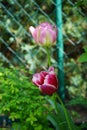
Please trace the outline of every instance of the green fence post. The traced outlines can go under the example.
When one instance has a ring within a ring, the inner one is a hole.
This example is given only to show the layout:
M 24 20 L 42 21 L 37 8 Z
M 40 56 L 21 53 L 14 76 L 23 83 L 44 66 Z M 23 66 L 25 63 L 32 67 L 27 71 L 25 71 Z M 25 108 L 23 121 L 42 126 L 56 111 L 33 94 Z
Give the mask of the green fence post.
M 62 0 L 55 0 L 56 8 L 56 22 L 58 29 L 58 37 L 57 41 L 58 55 L 58 73 L 59 87 L 58 92 L 62 100 L 64 101 L 65 96 L 64 81 L 64 65 L 63 67 L 64 59 L 64 48 L 63 41 L 62 26 Z

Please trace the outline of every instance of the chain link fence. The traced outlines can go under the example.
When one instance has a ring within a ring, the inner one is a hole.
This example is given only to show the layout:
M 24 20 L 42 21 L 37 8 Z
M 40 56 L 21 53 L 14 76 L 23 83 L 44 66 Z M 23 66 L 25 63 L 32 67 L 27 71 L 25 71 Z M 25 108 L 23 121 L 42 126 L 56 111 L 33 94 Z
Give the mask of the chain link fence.
M 31 71 L 35 72 L 40 65 L 42 69 L 47 67 L 46 54 L 46 53 L 43 47 L 40 47 L 36 46 L 28 30 L 29 26 L 33 25 L 34 26 L 35 26 L 42 22 L 47 21 L 53 24 L 57 23 L 56 18 L 56 7 L 58 6 L 54 0 L 46 0 L 42 1 L 38 0 L 28 0 L 24 1 L 20 0 L 8 0 L 6 1 L 0 0 L 0 62 L 7 66 L 12 65 L 17 67 L 19 66 L 23 66 Z M 78 68 L 77 61 L 78 57 L 80 56 L 83 51 L 83 46 L 87 44 L 86 42 L 87 38 L 87 1 L 83 0 L 78 1 L 76 0 L 69 0 L 65 1 L 65 0 L 61 3 L 62 5 L 62 11 L 63 27 L 63 31 L 62 29 L 63 34 L 64 52 L 62 52 L 64 55 L 65 60 L 64 64 L 66 76 L 66 78 L 68 77 L 69 79 L 69 74 L 74 72 L 71 71 L 76 68 L 76 65 Z M 57 67 L 57 49 L 61 49 L 59 47 L 54 46 L 51 50 L 51 61 L 53 66 Z M 85 73 L 86 66 L 85 68 L 83 73 Z M 43 60 L 44 57 L 44 62 Z
M 33 41 L 29 32 L 28 29 L 30 25 L 37 25 L 42 22 L 45 21 L 47 21 L 53 23 L 53 24 L 56 23 L 56 19 L 55 15 L 56 7 L 55 1 L 51 0 L 46 1 L 46 0 L 42 2 L 38 0 L 28 0 L 24 1 L 18 0 L 9 0 L 5 1 L 1 0 L 0 3 L 0 42 L 1 40 L 0 49 L 0 60 L 2 60 L 8 63 L 9 64 L 18 65 L 22 63 L 23 64 L 26 66 L 28 63 L 31 64 L 29 60 L 31 59 L 26 56 L 29 53 L 28 49 L 32 50 Z M 64 45 L 65 49 L 64 54 L 66 58 L 71 57 L 76 57 L 81 53 L 82 49 L 82 44 L 85 44 L 86 42 L 86 34 L 87 36 L 86 29 L 87 25 L 86 18 L 86 6 L 83 1 L 82 4 L 80 0 L 80 2 L 67 0 L 68 1 L 62 1 L 63 9 L 62 16 L 63 14 L 63 33 Z M 79 53 L 77 54 L 75 56 L 75 53 Z M 83 6 L 84 4 L 84 8 Z
M 33 1 L 26 0 L 28 1 L 24 2 L 13 0 L 15 1 L 6 1 L 8 2 L 3 1 L 0 3 L 1 7 L 1 14 L 0 16 L 2 20 L 0 22 L 1 39 L 0 37 L 1 45 L 0 49 L 1 55 L 1 59 L 5 61 L 10 64 L 17 65 L 21 64 L 22 63 L 25 67 L 28 63 L 29 66 L 32 66 L 33 61 L 32 59 L 31 61 L 32 57 L 30 53 L 30 57 L 27 56 L 29 56 L 29 52 L 32 53 L 33 52 L 30 52 L 32 49 L 32 41 L 31 36 L 29 33 L 28 29 L 30 25 L 35 25 L 39 24 L 39 21 L 48 21 L 53 22 L 52 18 L 51 18 L 52 13 L 50 10 L 50 15 L 49 15 L 44 11 L 47 7 L 48 5 L 52 7 L 52 9 L 54 5 L 50 5 L 53 4 L 49 1 L 48 3 L 47 1 L 47 5 L 45 5 L 46 3 L 44 2 L 40 2 L 36 3 L 36 2 L 32 0 Z M 38 62 L 40 61 L 35 61 Z M 24 54 L 25 53 L 27 54 Z
M 60 47 L 55 45 L 55 46 L 51 48 L 51 59 L 52 65 L 56 67 L 58 66 L 57 62 L 58 62 L 57 56 L 57 52 L 59 49 L 61 54 L 62 53 L 63 53 L 65 61 L 64 62 L 64 66 L 65 70 L 61 70 L 61 71 L 65 71 L 65 79 L 70 78 L 70 75 L 75 71 L 71 72 L 80 65 L 76 62 L 78 58 L 84 50 L 82 49 L 85 44 L 86 46 L 87 34 L 87 1 L 83 0 L 78 1 L 76 0 L 66 0 L 68 1 L 63 0 L 58 6 L 57 2 L 53 0 L 46 0 L 42 1 L 38 0 L 28 0 L 24 1 L 18 0 L 8 0 L 6 1 L 0 0 L 0 62 L 4 64 L 6 66 L 12 65 L 17 67 L 19 66 L 23 66 L 33 73 L 39 68 L 47 68 L 46 53 L 45 49 L 42 47 L 38 47 L 34 42 L 28 29 L 30 25 L 35 26 L 42 22 L 47 21 L 53 24 L 55 24 L 59 21 L 56 18 L 56 8 L 60 6 L 61 3 L 62 7 L 62 15 L 63 27 L 62 31 L 63 35 L 64 51 L 62 52 Z M 78 76 L 80 72 L 85 73 L 86 70 L 86 67 L 83 67 L 84 69 L 79 68 L 82 71 L 77 72 Z M 68 82 L 67 84 L 66 79 L 65 82 L 66 86 L 73 83 Z M 86 74 L 85 74 L 85 78 L 86 78 Z

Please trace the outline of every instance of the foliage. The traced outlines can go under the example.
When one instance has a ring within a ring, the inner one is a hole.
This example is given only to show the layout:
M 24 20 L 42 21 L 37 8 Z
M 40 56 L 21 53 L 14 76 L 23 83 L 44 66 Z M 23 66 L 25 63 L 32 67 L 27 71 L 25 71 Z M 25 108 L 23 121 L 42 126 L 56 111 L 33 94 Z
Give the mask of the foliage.
M 18 70 L 14 68 L 9 68 L 11 69 L 4 68 L 0 66 L 0 113 L 2 113 L 6 114 L 14 121 L 15 119 L 19 119 L 20 127 L 21 125 L 21 130 L 34 130 L 32 129 L 39 130 L 45 130 L 46 128 L 49 129 L 49 125 L 46 119 L 47 115 L 50 110 L 49 108 L 49 111 L 46 105 L 46 100 L 44 100 L 44 96 L 41 95 L 36 87 L 33 85 L 32 84 L 28 78 L 24 75 L 22 71 L 21 72 Z
M 65 83 L 67 92 L 68 92 L 66 96 L 68 95 L 69 98 L 72 99 L 70 98 L 81 97 L 79 96 L 86 98 L 87 98 L 87 81 L 86 83 L 87 79 L 86 75 L 87 75 L 86 73 L 87 69 L 87 64 L 86 63 L 82 65 L 80 64 L 76 64 L 78 63 L 74 60 L 73 59 L 69 60 L 66 64 L 65 71 L 66 72 Z M 71 74 L 72 72 L 72 76 Z
M 76 105 L 87 106 L 87 99 L 80 96 L 78 97 L 77 97 L 71 100 L 66 104 L 70 105 L 74 105 L 72 106 Z
M 80 127 L 77 127 L 74 123 L 71 117 L 71 116 L 65 107 L 58 95 L 57 96 L 58 101 L 59 99 L 59 104 L 55 99 L 55 97 L 52 98 L 54 99 L 48 99 L 49 104 L 50 104 L 53 109 L 53 114 L 52 112 L 48 115 L 48 119 L 52 124 L 54 126 L 55 130 L 68 130 L 66 129 L 73 130 L 80 130 Z
M 67 125 L 70 124 L 71 130 L 74 128 L 77 130 L 77 128 L 73 122 L 70 115 L 69 114 L 65 108 L 63 104 L 60 100 L 59 100 L 61 104 L 57 103 L 56 99 L 56 95 L 51 96 L 53 97 L 48 96 L 44 96 L 40 94 L 37 87 L 36 87 L 30 82 L 31 78 L 28 79 L 25 75 L 24 72 L 24 70 L 19 71 L 19 70 L 12 67 L 8 69 L 9 68 L 4 68 L 0 66 L 0 106 L 0 113 L 2 113 L 7 114 L 12 121 L 18 120 L 18 122 L 17 123 L 13 123 L 13 128 L 15 129 L 28 130 L 28 129 L 33 130 L 46 130 L 46 129 L 50 130 L 54 128 L 57 130 L 62 130 L 66 129 L 67 130 L 69 126 Z

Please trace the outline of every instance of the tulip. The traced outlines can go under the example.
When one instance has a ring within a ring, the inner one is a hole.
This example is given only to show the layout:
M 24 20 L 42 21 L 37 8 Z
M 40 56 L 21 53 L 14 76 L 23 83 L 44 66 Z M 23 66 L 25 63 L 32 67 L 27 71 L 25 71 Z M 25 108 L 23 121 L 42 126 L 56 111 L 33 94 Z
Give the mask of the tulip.
M 47 22 L 43 22 L 45 23 L 42 23 L 38 26 L 35 28 L 32 26 L 29 27 L 29 30 L 32 35 L 32 36 L 37 44 L 44 45 L 52 45 L 56 42 L 57 36 L 57 32 L 58 32 L 56 27 L 51 25 L 51 24 Z
M 57 77 L 54 71 L 54 68 L 53 67 L 49 67 L 48 71 L 42 71 L 39 73 L 34 74 L 32 80 L 32 81 L 35 85 L 39 87 L 39 88 L 43 94 L 51 95 L 55 92 L 57 91 L 58 86 L 58 82 Z

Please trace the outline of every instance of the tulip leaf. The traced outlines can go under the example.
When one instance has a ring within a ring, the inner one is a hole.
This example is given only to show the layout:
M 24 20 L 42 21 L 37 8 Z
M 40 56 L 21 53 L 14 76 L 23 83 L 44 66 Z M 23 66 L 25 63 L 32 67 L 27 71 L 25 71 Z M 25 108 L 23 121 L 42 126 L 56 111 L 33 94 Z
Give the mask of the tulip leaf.
M 69 129 L 67 120 L 66 119 L 65 113 L 63 108 L 61 104 L 57 103 L 56 101 L 48 100 L 48 102 L 49 102 L 52 107 L 53 105 L 53 109 L 54 113 L 50 113 L 50 114 L 47 118 L 51 123 L 56 130 L 65 130 Z M 79 130 L 81 129 L 77 127 L 74 123 L 68 111 L 66 110 L 68 120 L 71 127 L 71 130 Z
M 49 103 L 50 103 L 50 105 L 53 107 L 53 111 L 54 111 L 53 115 L 51 112 L 50 115 L 48 116 L 48 118 L 47 118 L 49 120 L 56 130 L 67 130 L 66 124 L 67 125 L 67 123 L 65 117 L 64 117 L 64 112 L 62 111 L 62 109 L 61 109 L 61 105 L 57 103 L 55 100 L 53 101 L 52 100 L 48 100 Z M 54 114 L 54 113 L 56 113 Z M 62 118 L 63 117 L 63 118 Z
M 48 115 L 47 119 L 49 120 L 56 129 L 56 130 L 60 130 L 58 126 L 57 120 L 56 120 L 54 115 L 53 114 L 49 114 L 51 115 Z

